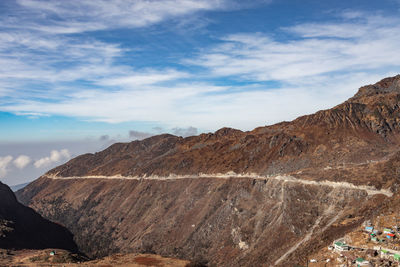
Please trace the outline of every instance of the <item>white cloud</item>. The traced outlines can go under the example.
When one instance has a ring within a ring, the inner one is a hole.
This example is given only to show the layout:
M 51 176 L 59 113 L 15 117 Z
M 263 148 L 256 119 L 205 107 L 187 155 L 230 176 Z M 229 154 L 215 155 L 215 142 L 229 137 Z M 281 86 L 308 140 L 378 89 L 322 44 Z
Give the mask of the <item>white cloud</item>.
M 2 178 L 6 175 L 8 171 L 8 167 L 11 162 L 13 158 L 12 156 L 7 156 L 3 157 L 0 157 L 0 178 Z
M 116 77 L 105 78 L 105 79 L 99 81 L 98 84 L 104 86 L 121 86 L 125 88 L 137 88 L 138 86 L 149 85 L 167 81 L 176 80 L 189 77 L 190 76 L 186 73 L 170 69 L 167 69 L 162 71 L 150 70 L 145 71 L 137 73 L 133 73 L 129 75 L 119 75 Z
M 89 117 L 96 121 L 115 122 L 122 122 L 134 120 L 143 121 L 155 121 L 153 120 L 168 121 L 180 118 L 189 114 L 182 114 L 181 109 L 190 106 L 195 99 L 208 94 L 218 92 L 226 89 L 225 87 L 215 86 L 204 84 L 177 84 L 173 87 L 165 86 L 155 86 L 141 87 L 135 90 L 121 90 L 112 92 L 102 91 L 82 91 L 71 96 L 66 100 L 60 103 L 44 103 L 32 101 L 26 101 L 20 105 L 15 105 L 3 108 L 9 112 L 36 110 L 40 108 L 43 113 L 71 116 L 74 117 Z
M 90 1 L 69 1 L 47 2 L 32 0 L 20 0 L 19 4 L 46 15 L 56 14 L 61 20 L 48 27 L 37 18 L 35 24 L 20 22 L 26 28 L 0 33 L 0 94 L 8 98 L 0 104 L 0 110 L 23 115 L 60 115 L 113 123 L 135 121 L 156 122 L 170 128 L 191 125 L 204 129 L 215 129 L 222 126 L 229 126 L 246 129 L 283 120 L 292 119 L 299 115 L 335 105 L 352 95 L 359 86 L 374 82 L 400 68 L 400 26 L 400 19 L 362 14 L 356 11 L 343 13 L 339 22 L 320 23 L 308 22 L 280 29 L 289 38 L 277 39 L 265 33 L 239 33 L 221 37 L 218 45 L 202 48 L 197 56 L 176 62 L 189 68 L 176 67 L 137 68 L 119 61 L 128 51 L 119 43 L 107 43 L 84 36 L 63 35 L 58 32 L 79 32 L 108 27 L 144 27 L 170 18 L 204 10 L 227 8 L 233 1 L 180 1 L 179 10 L 172 10 L 166 3 L 177 5 L 177 1 L 102 1 L 95 5 Z M 49 156 L 36 163 L 41 166 L 53 162 Z M 132 8 L 140 13 L 137 17 L 124 14 Z M 223 81 L 223 85 L 215 85 L 214 80 Z M 28 27 L 36 27 L 37 31 L 27 31 Z M 141 16 L 147 16 L 145 20 L 140 21 Z M 242 86 L 243 82 L 252 84 Z M 190 71 L 194 67 L 197 73 Z M 116 19 L 115 23 L 107 22 Z
M 112 123 L 128 121 L 163 121 L 167 127 L 181 127 L 187 125 L 195 125 L 200 128 L 213 130 L 225 126 L 243 129 L 251 129 L 258 126 L 292 119 L 300 115 L 314 112 L 317 110 L 336 105 L 354 94 L 358 87 L 375 82 L 384 76 L 393 73 L 381 73 L 373 75 L 369 73 L 353 72 L 349 74 L 311 77 L 307 79 L 292 79 L 293 84 L 280 88 L 270 87 L 267 91 L 264 85 L 242 86 L 231 87 L 223 86 L 216 87 L 205 84 L 191 85 L 179 84 L 172 88 L 166 87 L 145 87 L 147 90 L 124 90 L 116 92 L 93 92 L 93 96 L 88 92 L 82 92 L 82 97 L 75 97 L 62 103 L 50 103 L 30 102 L 23 105 L 10 107 L 19 110 L 40 110 L 44 113 L 65 115 L 84 118 L 89 117 L 97 121 L 103 121 Z
M 63 149 L 58 151 L 56 150 L 52 150 L 50 154 L 50 156 L 42 158 L 36 161 L 35 160 L 34 166 L 37 168 L 48 167 L 53 164 L 61 161 L 62 160 L 66 160 L 70 158 L 71 157 L 69 152 L 67 149 Z
M 0 79 L 11 80 L 15 83 L 24 83 L 33 81 L 45 83 L 64 82 L 75 81 L 81 79 L 96 80 L 106 75 L 113 75 L 119 73 L 125 73 L 129 68 L 122 66 L 114 66 L 113 58 L 121 55 L 123 51 L 117 44 L 111 44 L 83 38 L 78 40 L 66 37 L 41 36 L 34 33 L 26 32 L 20 32 L 18 38 L 2 38 L 0 33 L 0 66 L 4 67 L 0 75 Z M 53 66 L 59 64 L 63 64 L 66 66 L 60 69 Z M 47 42 L 52 42 L 51 48 L 47 44 Z
M 13 38 L 0 34 L 0 66 L 3 71 L 0 74 L 0 96 L 7 95 L 17 102 L 24 102 L 24 99 L 35 98 L 57 101 L 70 96 L 83 96 L 81 88 L 77 88 L 74 82 L 83 80 L 88 87 L 97 88 L 91 92 L 95 95 L 97 90 L 115 90 L 119 88 L 130 89 L 140 89 L 144 86 L 182 79 L 186 79 L 190 77 L 188 73 L 169 68 L 151 69 L 153 68 L 138 69 L 116 63 L 115 59 L 122 56 L 125 51 L 116 44 L 106 43 L 94 40 L 81 39 L 77 40 L 69 37 L 38 36 L 34 33 L 23 32 L 17 37 Z M 30 113 L 43 114 L 43 112 L 22 112 L 18 113 Z M 40 46 L 40 42 L 47 44 L 47 41 L 53 44 Z M 64 65 L 63 68 L 53 67 L 56 65 Z M 41 42 L 40 39 L 45 39 Z
M 165 0 L 161 1 L 135 0 L 102 0 L 94 2 L 89 0 L 71 1 L 55 1 L 19 0 L 18 4 L 36 14 L 36 22 L 28 24 L 31 29 L 54 34 L 63 34 L 78 33 L 88 31 L 103 30 L 111 28 L 137 28 L 149 26 L 169 19 L 184 16 L 203 11 L 225 9 L 229 7 L 235 1 L 219 0 Z M 47 20 L 39 20 L 45 16 Z M 50 20 L 56 16 L 57 19 Z
M 17 168 L 22 169 L 26 167 L 31 162 L 31 158 L 29 156 L 23 155 L 21 155 L 17 157 L 13 162 L 13 163 Z
M 66 91 L 70 92 L 73 86 L 61 84 L 85 80 L 88 85 L 101 86 L 135 86 L 160 82 L 172 79 L 181 78 L 188 75 L 171 69 L 151 70 L 153 69 L 137 70 L 130 66 L 116 64 L 115 59 L 122 56 L 125 51 L 119 44 L 106 43 L 87 36 L 72 36 L 67 33 L 74 33 L 115 28 L 131 28 L 144 27 L 173 18 L 184 16 L 203 11 L 228 8 L 235 1 L 221 0 L 172 0 L 160 1 L 136 0 L 92 1 L 88 0 L 74 1 L 53 1 L 19 0 L 9 16 L 1 17 L 0 46 L 0 96 L 5 95 L 10 92 L 20 99 L 32 97 L 38 98 L 56 99 Z M 32 82 L 41 89 L 27 89 L 33 87 Z
M 369 16 L 361 18 L 359 14 L 347 12 L 342 21 L 335 23 L 304 23 L 282 29 L 283 32 L 295 36 L 290 40 L 281 41 L 260 33 L 233 34 L 222 38 L 220 44 L 203 50 L 197 57 L 185 60 L 183 64 L 201 66 L 204 72 L 195 74 L 171 69 L 146 69 L 134 70 L 130 67 L 113 64 L 113 58 L 124 53 L 120 46 L 100 43 L 78 44 L 67 40 L 65 46 L 72 51 L 76 48 L 76 59 L 83 62 L 75 67 L 59 72 L 45 69 L 41 74 L 29 69 L 24 72 L 12 71 L 30 77 L 36 76 L 50 81 L 83 79 L 101 88 L 96 89 L 62 86 L 53 91 L 43 90 L 32 92 L 35 96 L 42 94 L 46 97 L 54 97 L 57 101 L 23 100 L 19 97 L 11 104 L 0 105 L 1 110 L 17 113 L 61 115 L 114 123 L 132 121 L 152 121 L 165 123 L 168 127 L 182 127 L 186 125 L 195 125 L 204 129 L 212 129 L 226 125 L 247 129 L 262 124 L 291 119 L 303 113 L 308 113 L 337 104 L 353 94 L 359 86 L 376 81 L 383 77 L 394 74 L 391 70 L 400 68 L 400 55 L 397 50 L 400 45 L 400 18 Z M 231 85 L 216 86 L 211 82 L 187 82 L 188 78 L 197 78 L 204 79 L 218 79 L 231 80 Z M 236 81 L 252 82 L 254 85 L 236 85 Z M 83 63 L 87 52 L 90 64 Z M 271 86 L 264 82 L 274 82 Z M 58 47 L 54 44 L 47 47 Z M 291 103 L 289 106 L 281 103 Z
M 311 77 L 338 72 L 363 72 L 368 71 L 375 72 L 381 68 L 400 68 L 400 55 L 397 50 L 400 45 L 400 18 L 366 16 L 366 19 L 348 20 L 338 23 L 305 23 L 282 29 L 296 36 L 291 41 L 283 41 L 275 40 L 266 35 L 258 33 L 234 34 L 222 39 L 222 44 L 214 47 L 205 52 L 195 59 L 186 60 L 188 63 L 204 67 L 214 76 L 234 77 L 250 81 L 278 81 L 289 82 L 293 79 Z

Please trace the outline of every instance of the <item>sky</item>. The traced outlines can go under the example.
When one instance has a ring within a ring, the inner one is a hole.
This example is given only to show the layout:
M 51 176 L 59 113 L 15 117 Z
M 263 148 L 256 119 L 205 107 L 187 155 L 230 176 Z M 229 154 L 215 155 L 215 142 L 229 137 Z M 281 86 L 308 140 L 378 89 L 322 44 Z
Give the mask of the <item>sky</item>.
M 98 151 L 115 142 L 126 142 L 162 133 L 189 136 L 228 127 L 246 130 L 287 120 L 335 106 L 353 95 L 359 87 L 400 73 L 400 0 L 340 0 L 336 1 L 302 0 L 74 0 L 67 1 L 15 0 L 1 0 L 0 8 L 0 181 L 13 185 L 33 180 L 52 168 L 80 154 Z

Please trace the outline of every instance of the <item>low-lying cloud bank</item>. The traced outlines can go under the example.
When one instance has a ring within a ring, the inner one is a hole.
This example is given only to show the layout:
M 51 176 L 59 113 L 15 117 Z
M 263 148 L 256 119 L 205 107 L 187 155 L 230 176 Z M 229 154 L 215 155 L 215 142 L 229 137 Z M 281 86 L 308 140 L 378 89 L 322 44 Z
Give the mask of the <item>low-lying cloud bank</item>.
M 35 161 L 34 165 L 36 168 L 40 168 L 48 166 L 52 164 L 53 163 L 59 162 L 62 160 L 66 160 L 70 159 L 70 152 L 66 149 L 59 150 L 61 151 L 53 150 L 51 151 L 50 156 L 45 157 Z
M 13 166 L 18 169 L 22 170 L 29 166 L 32 162 L 32 158 L 26 155 L 20 155 L 15 158 L 10 155 L 0 157 L 0 178 L 4 178 L 12 168 Z M 66 160 L 70 159 L 71 157 L 70 153 L 68 149 L 63 149 L 59 150 L 51 150 L 50 155 L 36 160 L 34 161 L 33 166 L 38 169 L 48 167 L 54 163 L 59 163 Z
M 21 155 L 17 157 L 13 162 L 16 167 L 20 169 L 22 169 L 24 168 L 32 162 L 30 161 L 32 161 L 30 157 L 25 155 Z
M 7 156 L 3 157 L 0 157 L 0 178 L 2 178 L 7 174 L 8 168 L 10 164 L 12 161 L 13 157 L 11 156 Z

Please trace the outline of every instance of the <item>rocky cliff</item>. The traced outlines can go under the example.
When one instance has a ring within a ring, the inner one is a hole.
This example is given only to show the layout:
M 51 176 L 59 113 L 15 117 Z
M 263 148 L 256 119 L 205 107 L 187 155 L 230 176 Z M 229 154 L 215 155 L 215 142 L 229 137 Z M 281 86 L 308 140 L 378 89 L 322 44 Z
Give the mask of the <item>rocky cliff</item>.
M 32 209 L 24 206 L 18 202 L 14 194 L 9 187 L 1 183 L 0 184 L 0 248 L 13 249 L 29 249 L 56 248 L 61 248 L 73 251 L 77 251 L 77 247 L 73 240 L 72 234 L 65 228 L 58 224 L 53 223 L 43 218 Z
M 212 133 L 185 138 L 169 135 L 161 135 L 125 144 L 117 143 L 98 153 L 82 155 L 50 171 L 18 193 L 19 199 L 47 218 L 60 222 L 71 230 L 80 249 L 92 256 L 101 256 L 116 252 L 151 252 L 167 256 L 205 261 L 218 266 L 259 266 L 284 265 L 304 262 L 306 255 L 358 226 L 365 219 L 375 216 L 397 191 L 400 177 L 399 165 L 400 121 L 400 75 L 361 88 L 354 97 L 336 107 L 275 125 L 260 127 L 248 132 L 225 128 Z

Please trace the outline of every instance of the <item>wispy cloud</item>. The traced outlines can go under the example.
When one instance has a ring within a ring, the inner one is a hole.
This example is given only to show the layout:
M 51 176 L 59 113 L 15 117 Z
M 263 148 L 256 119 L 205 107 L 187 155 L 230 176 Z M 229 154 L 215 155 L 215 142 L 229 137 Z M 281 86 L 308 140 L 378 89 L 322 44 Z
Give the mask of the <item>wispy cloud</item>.
M 109 122 L 122 122 L 135 120 L 140 121 L 167 121 L 180 120 L 182 115 L 187 117 L 190 113 L 190 106 L 198 97 L 205 96 L 209 93 L 218 92 L 227 88 L 203 84 L 177 84 L 173 87 L 165 86 L 153 86 L 141 87 L 134 90 L 101 91 L 83 90 L 67 97 L 64 101 L 56 103 L 44 103 L 39 101 L 27 100 L 22 103 L 11 105 L 7 107 L 3 106 L 3 109 L 11 112 L 23 111 L 25 112 L 37 110 L 43 113 L 85 118 L 90 118 L 94 120 Z
M 28 0 L 20 0 L 16 2 L 21 6 L 30 10 L 36 18 L 33 22 L 28 23 L 23 27 L 27 27 L 33 30 L 56 34 L 67 34 L 109 29 L 112 28 L 135 28 L 144 27 L 158 23 L 162 21 L 177 17 L 184 16 L 203 11 L 225 9 L 230 7 L 234 1 L 220 0 L 171 0 L 157 1 L 135 0 L 116 0 L 110 1 L 102 0 L 94 2 L 89 0 L 73 1 L 50 1 Z M 18 28 L 18 25 L 13 26 Z
M 80 80 L 84 80 L 89 84 L 95 84 L 101 80 L 106 76 L 121 75 L 128 75 L 134 73 L 133 69 L 119 65 L 114 62 L 115 57 L 120 56 L 124 51 L 116 44 L 111 44 L 85 38 L 77 40 L 69 37 L 64 37 L 38 36 L 33 33 L 25 32 L 18 33 L 0 33 L 0 66 L 3 70 L 0 74 L 0 84 L 5 92 L 12 92 L 12 95 L 19 99 L 34 98 L 39 98 L 46 99 L 57 98 L 65 93 L 73 91 L 73 83 Z
M 284 28 L 283 31 L 293 34 L 294 38 L 289 41 L 278 41 L 262 33 L 250 34 L 234 34 L 223 38 L 221 44 L 200 55 L 197 59 L 189 59 L 187 62 L 206 68 L 212 75 L 238 78 L 251 81 L 266 81 L 275 80 L 287 82 L 292 79 L 309 77 L 330 74 L 336 72 L 363 71 L 369 71 L 387 67 L 400 66 L 400 54 L 396 52 L 400 44 L 400 18 L 365 17 L 365 19 L 349 20 L 337 23 L 306 23 Z
M 237 33 L 220 37 L 215 45 L 199 48 L 197 56 L 177 59 L 167 66 L 135 66 L 134 62 L 120 59 L 133 52 L 117 41 L 103 41 L 82 33 L 111 27 L 118 28 L 130 28 L 145 27 L 170 19 L 205 11 L 237 8 L 250 2 L 206 0 L 202 1 L 96 1 L 55 1 L 19 0 L 18 4 L 24 8 L 33 10 L 27 18 L 7 18 L 0 34 L 0 66 L 3 70 L 0 74 L 0 110 L 29 116 L 62 115 L 81 119 L 114 123 L 134 121 L 155 122 L 170 129 L 194 125 L 203 129 L 214 129 L 225 125 L 246 129 L 283 120 L 289 120 L 301 114 L 311 112 L 334 105 L 346 99 L 361 85 L 373 82 L 392 73 L 400 67 L 400 26 L 400 19 L 396 17 L 385 17 L 353 11 L 346 11 L 329 22 L 306 22 L 278 29 L 285 38 L 279 39 L 268 33 Z
M 141 90 L 141 86 L 173 81 L 190 77 L 188 73 L 170 68 L 136 68 L 128 64 L 122 64 L 118 62 L 118 58 L 123 57 L 128 50 L 117 43 L 104 42 L 88 36 L 74 36 L 65 33 L 80 32 L 90 30 L 98 30 L 103 28 L 142 27 L 167 19 L 203 10 L 220 9 L 229 4 L 222 1 L 136 1 L 101 1 L 95 3 L 91 1 L 51 1 L 21 0 L 17 2 L 22 9 L 17 9 L 16 14 L 23 12 L 23 16 L 12 16 L 3 18 L 0 34 L 0 67 L 2 71 L 0 75 L 0 96 L 6 96 L 2 103 L 12 104 L 23 103 L 27 100 L 34 99 L 40 99 L 44 101 L 60 101 L 72 97 L 81 97 L 87 95 L 95 95 L 98 90 L 114 91 L 120 89 L 136 89 Z M 22 114 L 43 114 L 43 112 L 33 112 L 21 110 L 15 113 Z M 80 88 L 82 83 L 86 88 Z
M 105 78 L 105 79 L 98 81 L 98 84 L 104 86 L 117 86 L 125 88 L 137 88 L 138 86 L 149 85 L 172 80 L 175 81 L 182 78 L 188 78 L 189 74 L 171 69 L 166 69 L 162 71 L 152 70 L 145 70 L 141 72 L 137 73 L 133 73 L 124 75 L 119 75 L 116 77 Z

